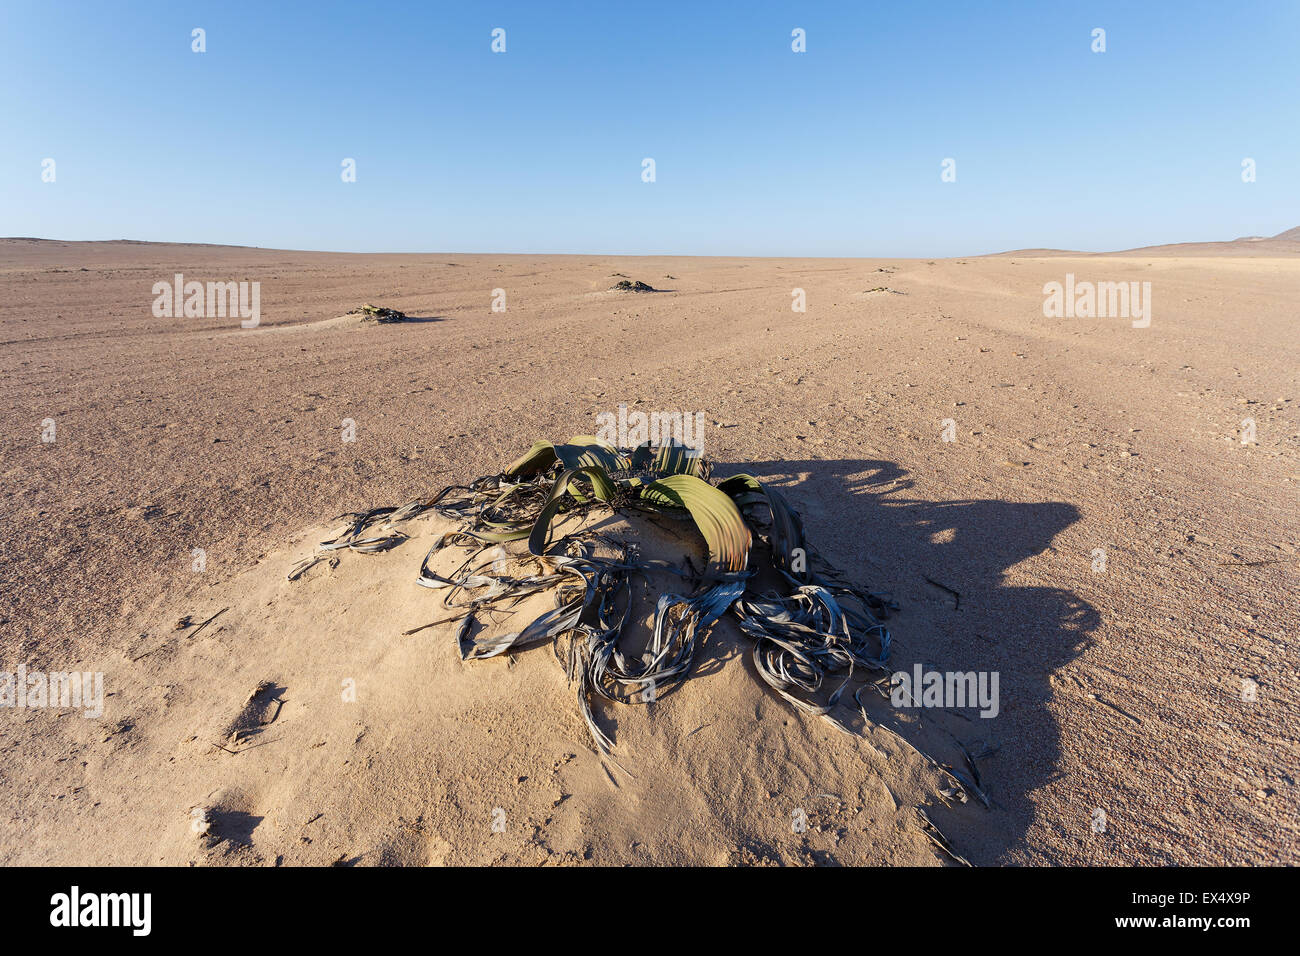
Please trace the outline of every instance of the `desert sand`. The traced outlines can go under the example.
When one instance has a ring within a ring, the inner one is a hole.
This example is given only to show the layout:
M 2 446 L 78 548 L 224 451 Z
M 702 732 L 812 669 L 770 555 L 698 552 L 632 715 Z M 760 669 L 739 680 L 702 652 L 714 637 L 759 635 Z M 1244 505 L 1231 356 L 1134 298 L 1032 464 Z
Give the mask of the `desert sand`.
M 1279 238 L 1096 255 L 1044 250 L 940 261 L 484 255 L 345 255 L 196 245 L 0 240 L 3 522 L 0 526 L 0 669 L 102 671 L 105 711 L 97 720 L 60 708 L 0 709 L 0 864 L 737 864 L 952 865 L 916 825 L 921 806 L 971 864 L 1295 864 L 1300 750 L 1294 639 L 1299 629 L 1300 240 Z M 1000 711 L 872 711 L 910 744 L 861 722 L 853 736 L 792 710 L 756 679 L 745 639 L 729 619 L 715 625 L 686 684 L 656 703 L 598 710 L 618 744 L 620 769 L 596 754 L 549 645 L 493 660 L 462 662 L 450 624 L 403 634 L 440 617 L 439 596 L 414 584 L 439 518 L 413 523 L 411 541 L 379 555 L 346 553 L 290 582 L 285 573 L 351 511 L 402 504 L 503 467 L 538 439 L 586 434 L 618 407 L 705 413 L 705 451 L 720 474 L 746 470 L 773 481 L 802 513 L 811 540 L 856 583 L 895 597 L 893 664 L 1000 673 Z M 154 318 L 151 286 L 178 273 L 196 281 L 260 281 L 262 325 L 242 330 L 236 318 Z M 1152 324 L 1138 329 L 1125 318 L 1045 318 L 1043 286 L 1069 274 L 1092 281 L 1151 282 Z M 913 749 L 958 762 L 956 743 L 996 751 L 978 761 L 992 806 L 943 804 L 940 775 Z M 420 320 L 384 326 L 341 316 L 369 301 Z M 622 275 L 664 291 L 640 294 L 609 291 Z M 792 312 L 792 289 L 805 290 L 807 312 Z M 506 291 L 506 312 L 492 312 L 493 289 Z

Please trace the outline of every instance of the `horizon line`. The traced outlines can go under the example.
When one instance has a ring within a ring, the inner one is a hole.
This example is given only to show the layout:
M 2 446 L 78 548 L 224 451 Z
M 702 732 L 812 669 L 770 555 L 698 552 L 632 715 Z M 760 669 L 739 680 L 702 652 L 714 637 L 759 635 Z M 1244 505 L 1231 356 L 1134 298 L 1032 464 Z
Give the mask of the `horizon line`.
M 333 255 L 384 256 L 525 256 L 637 258 L 762 259 L 799 259 L 822 260 L 849 259 L 948 260 L 1042 253 L 1100 256 L 1179 246 L 1271 242 L 1296 242 L 1300 247 L 1300 238 L 1292 239 L 1288 234 L 1300 231 L 1292 228 L 1272 236 L 1250 235 L 1229 239 L 1203 239 L 1158 243 L 1151 245 L 1108 250 L 1069 249 L 1046 246 L 1027 246 L 990 252 L 955 255 L 920 256 L 878 255 L 805 255 L 791 254 L 769 255 L 673 253 L 665 252 L 642 253 L 580 252 L 456 251 L 448 250 L 394 251 L 362 251 L 264 246 L 237 243 L 122 238 L 108 239 L 72 239 L 32 236 L 0 236 L 0 242 L 31 242 L 187 246 L 281 252 L 294 252 Z

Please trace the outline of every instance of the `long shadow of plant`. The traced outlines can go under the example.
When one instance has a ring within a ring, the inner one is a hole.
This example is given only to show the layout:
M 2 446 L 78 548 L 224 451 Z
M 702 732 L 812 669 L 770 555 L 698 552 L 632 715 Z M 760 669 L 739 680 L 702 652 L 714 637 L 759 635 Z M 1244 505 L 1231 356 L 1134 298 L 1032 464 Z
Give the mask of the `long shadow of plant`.
M 998 748 L 994 755 L 978 761 L 993 805 L 989 812 L 974 802 L 944 815 L 943 828 L 956 847 L 975 863 L 1024 862 L 1024 837 L 1036 814 L 1032 796 L 1059 772 L 1061 731 L 1049 708 L 1051 674 L 1080 655 L 1099 619 L 1096 610 L 1067 589 L 1046 586 L 1012 587 L 1005 580 L 1008 569 L 1051 548 L 1054 537 L 1081 517 L 1076 506 L 1063 502 L 1022 503 L 985 499 L 926 501 L 912 497 L 906 471 L 893 462 L 863 459 L 750 462 L 716 466 L 718 476 L 745 470 L 780 489 L 803 517 L 809 538 L 850 580 L 871 590 L 890 592 L 902 607 L 889 623 L 895 641 L 890 670 L 910 670 L 918 662 L 925 670 L 992 672 L 999 674 L 999 708 L 996 717 L 980 718 L 977 708 L 923 714 L 920 721 L 896 723 L 886 702 L 870 714 L 937 759 L 964 767 L 958 740 L 970 749 Z

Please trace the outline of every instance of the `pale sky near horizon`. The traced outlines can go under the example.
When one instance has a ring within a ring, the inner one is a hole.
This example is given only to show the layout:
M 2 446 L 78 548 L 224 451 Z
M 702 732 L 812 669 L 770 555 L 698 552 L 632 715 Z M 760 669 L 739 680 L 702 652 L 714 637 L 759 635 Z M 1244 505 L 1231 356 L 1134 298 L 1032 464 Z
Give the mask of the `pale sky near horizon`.
M 1274 234 L 1300 223 L 1300 3 L 823 3 L 428 3 L 78 2 L 6 0 L 0 6 L 0 235 L 82 240 L 121 238 L 348 251 L 939 257 L 1034 247 L 1110 250 L 1160 243 Z M 494 28 L 505 29 L 505 53 L 492 52 Z M 794 29 L 806 31 L 806 53 L 792 51 Z M 355 159 L 356 182 L 343 182 L 343 160 Z M 206 52 L 192 52 L 194 28 L 203 28 Z M 1105 29 L 1106 52 L 1093 52 L 1095 28 Z M 944 159 L 954 159 L 955 182 L 942 181 Z M 642 181 L 645 158 L 654 159 L 655 181 Z M 1254 160 L 1255 182 L 1242 182 L 1245 159 Z

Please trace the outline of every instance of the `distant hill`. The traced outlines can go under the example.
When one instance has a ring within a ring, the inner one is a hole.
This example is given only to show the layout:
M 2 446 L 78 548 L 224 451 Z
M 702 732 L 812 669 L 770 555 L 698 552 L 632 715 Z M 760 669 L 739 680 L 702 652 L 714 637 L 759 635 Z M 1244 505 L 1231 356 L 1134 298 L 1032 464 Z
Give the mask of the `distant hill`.
M 1134 248 L 1110 252 L 1087 252 L 1057 249 L 1035 248 L 1021 249 L 994 254 L 1000 256 L 1034 257 L 1139 255 L 1164 256 L 1215 256 L 1270 257 L 1300 255 L 1300 226 L 1270 237 L 1248 236 L 1229 241 L 1186 242 Z

